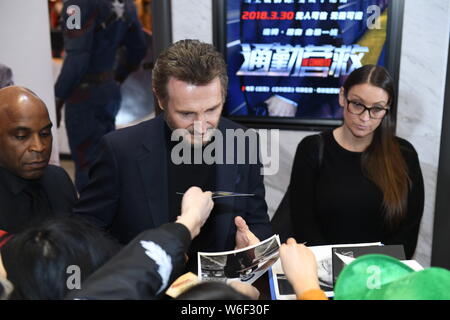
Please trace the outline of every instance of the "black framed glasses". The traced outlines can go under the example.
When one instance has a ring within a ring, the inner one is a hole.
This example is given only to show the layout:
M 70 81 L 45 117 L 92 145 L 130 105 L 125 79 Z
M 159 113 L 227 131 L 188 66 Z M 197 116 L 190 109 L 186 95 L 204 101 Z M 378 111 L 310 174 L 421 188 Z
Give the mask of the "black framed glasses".
M 390 108 L 388 107 L 374 106 L 369 108 L 361 102 L 349 100 L 350 99 L 346 98 L 348 104 L 347 105 L 347 110 L 351 113 L 356 115 L 360 115 L 362 114 L 367 110 L 369 113 L 369 117 L 373 119 L 381 119 L 386 115 Z

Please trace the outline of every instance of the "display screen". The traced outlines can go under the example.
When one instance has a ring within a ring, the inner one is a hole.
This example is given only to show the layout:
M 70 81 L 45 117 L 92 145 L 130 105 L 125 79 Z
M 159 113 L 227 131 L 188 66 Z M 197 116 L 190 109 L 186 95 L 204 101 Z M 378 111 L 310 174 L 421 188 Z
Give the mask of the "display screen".
M 342 109 L 339 104 L 338 97 L 339 91 L 347 75 L 355 69 L 367 64 L 385 65 L 386 40 L 388 19 L 388 0 L 228 0 L 226 4 L 226 58 L 228 67 L 229 83 L 228 95 L 224 110 L 225 116 L 258 119 L 287 119 L 338 120 L 342 119 Z

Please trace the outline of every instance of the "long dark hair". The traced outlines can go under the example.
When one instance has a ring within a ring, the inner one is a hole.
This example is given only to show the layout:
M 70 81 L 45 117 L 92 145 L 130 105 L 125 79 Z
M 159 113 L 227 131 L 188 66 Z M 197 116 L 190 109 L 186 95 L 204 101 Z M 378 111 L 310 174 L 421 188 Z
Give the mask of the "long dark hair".
M 411 184 L 406 163 L 400 149 L 400 146 L 395 136 L 395 125 L 393 117 L 394 111 L 396 107 L 396 98 L 394 82 L 388 71 L 384 67 L 373 65 L 366 65 L 353 71 L 348 77 L 343 85 L 344 93 L 346 97 L 353 86 L 361 84 L 369 84 L 382 89 L 388 94 L 389 98 L 388 104 L 391 108 L 374 132 L 372 142 L 362 154 L 361 163 L 364 174 L 380 188 L 383 194 L 383 206 L 385 210 L 385 220 L 388 226 L 393 227 L 397 225 L 406 215 L 408 192 Z
M 20 233 L 14 235 L 1 249 L 2 260 L 9 280 L 15 287 L 9 299 L 18 300 L 56 300 L 63 299 L 68 292 L 67 280 L 71 274 L 67 272 L 70 265 L 79 266 L 81 282 L 113 256 L 119 250 L 119 245 L 111 238 L 95 227 L 80 218 L 71 217 L 69 218 L 57 218 L 46 221 L 38 226 L 29 228 Z

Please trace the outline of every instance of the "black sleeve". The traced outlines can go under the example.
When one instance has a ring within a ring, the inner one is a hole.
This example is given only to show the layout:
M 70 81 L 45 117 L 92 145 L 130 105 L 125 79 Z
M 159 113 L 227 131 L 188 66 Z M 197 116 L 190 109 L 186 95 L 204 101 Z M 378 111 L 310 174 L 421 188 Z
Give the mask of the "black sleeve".
M 60 172 L 61 180 L 59 181 L 60 187 L 61 189 L 66 191 L 68 200 L 71 205 L 73 206 L 77 200 L 78 199 L 78 195 L 74 185 L 70 177 L 66 171 L 62 167 L 58 167 L 58 169 L 61 173 Z
M 290 213 L 293 226 L 292 225 L 295 238 L 298 242 L 306 242 L 310 245 L 317 245 L 327 243 L 319 227 L 315 213 L 315 188 L 319 169 L 319 150 L 318 135 L 306 137 L 300 142 L 297 148 L 292 169 L 290 184 L 288 189 L 290 193 Z
M 44 185 L 46 190 L 48 199 L 52 207 L 53 213 L 57 216 L 67 216 L 71 214 L 78 197 L 75 188 L 71 179 L 65 170 L 61 167 L 53 165 L 48 165 L 44 175 L 41 179 L 42 184 Z
M 408 196 L 408 200 L 406 216 L 404 220 L 400 225 L 393 235 L 386 240 L 384 244 L 403 244 L 404 246 L 406 258 L 411 259 L 415 251 L 417 243 L 421 220 L 423 214 L 424 204 L 424 185 L 423 178 L 417 153 L 412 145 L 402 139 L 401 144 L 402 152 L 405 158 L 408 168 L 409 177 L 411 181 L 411 187 Z
M 191 242 L 190 233 L 184 225 L 177 223 L 168 223 L 157 228 L 145 231 L 134 239 L 115 256 L 103 266 L 86 279 L 81 285 L 81 289 L 71 291 L 65 299 L 116 300 L 120 299 L 145 300 L 157 298 L 184 270 L 185 262 L 184 257 Z
M 106 229 L 111 225 L 117 211 L 119 196 L 119 176 L 117 159 L 112 145 L 107 136 L 101 139 L 99 150 L 99 154 L 98 158 L 89 171 L 89 182 L 86 187 L 82 190 L 79 200 L 75 206 L 74 213 L 85 218 L 101 228 Z

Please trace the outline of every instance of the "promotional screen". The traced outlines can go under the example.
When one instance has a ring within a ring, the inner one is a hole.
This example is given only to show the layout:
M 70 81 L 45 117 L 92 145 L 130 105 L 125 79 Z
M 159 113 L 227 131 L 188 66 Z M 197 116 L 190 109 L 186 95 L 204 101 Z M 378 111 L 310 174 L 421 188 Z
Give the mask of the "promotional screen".
M 388 0 L 227 0 L 226 55 L 229 79 L 229 90 L 224 112 L 226 116 L 272 119 L 275 123 L 281 119 L 338 120 L 342 118 L 342 110 L 338 102 L 338 92 L 346 77 L 355 69 L 367 64 L 376 64 L 385 66 L 386 34 L 388 15 Z

